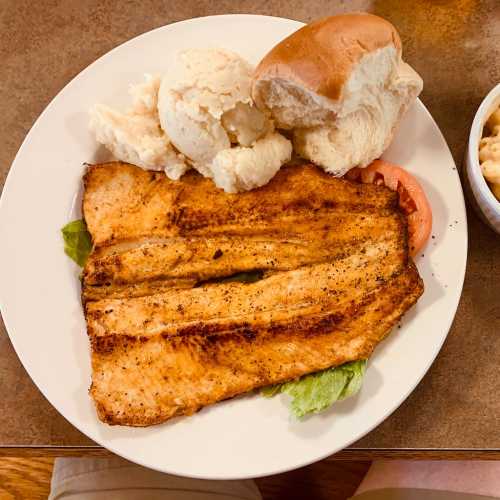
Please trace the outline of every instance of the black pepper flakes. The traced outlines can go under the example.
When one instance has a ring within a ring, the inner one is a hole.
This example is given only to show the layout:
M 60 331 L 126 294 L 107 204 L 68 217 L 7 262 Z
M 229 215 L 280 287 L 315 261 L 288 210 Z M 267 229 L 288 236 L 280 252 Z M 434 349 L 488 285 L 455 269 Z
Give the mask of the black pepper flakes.
M 216 260 L 223 256 L 223 253 L 221 249 L 217 249 L 214 254 L 212 258 L 214 259 L 212 260 Z

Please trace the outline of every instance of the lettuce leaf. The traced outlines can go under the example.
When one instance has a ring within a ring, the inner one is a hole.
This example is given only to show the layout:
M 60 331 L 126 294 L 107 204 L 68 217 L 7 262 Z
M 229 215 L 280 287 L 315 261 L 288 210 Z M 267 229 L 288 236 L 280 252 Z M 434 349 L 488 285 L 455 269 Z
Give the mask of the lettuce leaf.
M 292 412 L 297 418 L 301 418 L 308 414 L 320 412 L 330 407 L 334 402 L 339 401 L 354 395 L 360 390 L 366 367 L 366 360 L 358 360 L 319 372 L 307 375 L 297 380 L 267 387 L 262 390 L 263 396 L 272 397 L 279 393 L 285 393 L 292 397 L 290 408 Z
M 241 283 L 253 283 L 262 279 L 264 274 L 262 270 L 249 270 L 251 271 L 237 273 L 224 277 L 219 277 L 201 281 L 196 284 L 197 287 L 202 286 L 207 284 L 218 283 L 240 282 Z
M 230 282 L 235 282 L 252 283 L 261 280 L 263 276 L 263 272 L 258 270 L 252 270 L 254 271 L 242 272 L 238 273 L 225 277 L 226 278 L 217 279 L 217 282 L 223 283 Z
M 61 230 L 64 241 L 64 250 L 67 256 L 68 256 L 80 266 L 83 267 L 92 249 L 92 244 L 91 237 L 83 220 L 75 220 L 65 225 Z

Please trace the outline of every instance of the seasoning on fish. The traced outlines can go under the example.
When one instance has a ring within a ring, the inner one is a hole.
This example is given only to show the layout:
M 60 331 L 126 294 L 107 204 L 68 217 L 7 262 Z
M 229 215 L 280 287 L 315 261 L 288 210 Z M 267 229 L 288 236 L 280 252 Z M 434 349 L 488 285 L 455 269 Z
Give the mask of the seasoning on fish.
M 207 179 L 190 172 L 179 181 L 171 181 L 163 175 L 118 162 L 88 167 L 82 211 L 95 247 L 84 268 L 82 296 L 92 351 L 92 395 L 100 419 L 110 424 L 145 426 L 160 423 L 174 416 L 191 414 L 203 407 L 263 386 L 279 383 L 347 362 L 366 358 L 423 291 L 423 283 L 408 255 L 407 219 L 398 209 L 397 194 L 382 186 L 355 183 L 329 176 L 311 165 L 284 167 L 265 187 L 233 196 L 219 190 Z M 223 278 L 257 271 L 257 282 L 229 282 Z

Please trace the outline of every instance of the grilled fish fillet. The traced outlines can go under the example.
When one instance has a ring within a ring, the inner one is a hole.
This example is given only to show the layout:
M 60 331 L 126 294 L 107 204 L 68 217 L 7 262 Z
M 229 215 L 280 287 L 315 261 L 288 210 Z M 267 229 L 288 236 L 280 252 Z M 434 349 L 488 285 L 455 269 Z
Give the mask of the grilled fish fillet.
M 398 208 L 396 194 L 381 186 L 357 184 L 331 177 L 311 166 L 284 167 L 266 187 L 232 196 L 216 189 L 210 180 L 188 173 L 181 181 L 170 181 L 163 175 L 120 163 L 90 166 L 86 174 L 83 213 L 95 247 L 84 269 L 82 295 L 92 351 L 92 393 L 100 419 L 110 424 L 141 426 L 156 424 L 175 416 L 192 414 L 202 407 L 265 385 L 277 383 L 350 361 L 368 358 L 376 345 L 423 292 L 423 284 L 413 263 L 408 258 L 407 221 Z M 222 283 L 213 281 L 238 272 L 260 270 L 264 278 L 254 283 Z

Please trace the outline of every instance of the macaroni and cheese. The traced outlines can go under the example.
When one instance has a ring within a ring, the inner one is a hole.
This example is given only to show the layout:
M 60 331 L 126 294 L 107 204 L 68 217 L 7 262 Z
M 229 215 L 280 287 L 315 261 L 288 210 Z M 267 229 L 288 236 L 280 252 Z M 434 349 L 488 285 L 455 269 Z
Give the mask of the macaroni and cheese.
M 482 172 L 496 198 L 500 201 L 500 107 L 492 113 L 486 123 L 486 129 L 490 132 L 481 139 L 479 147 L 479 159 Z

